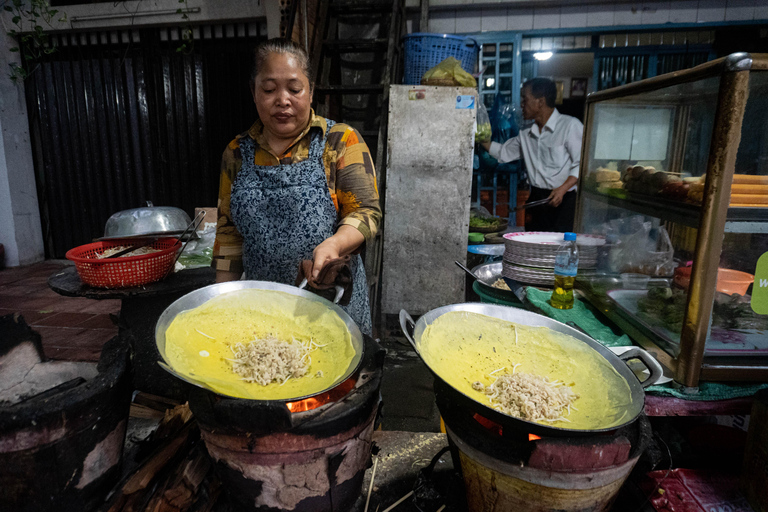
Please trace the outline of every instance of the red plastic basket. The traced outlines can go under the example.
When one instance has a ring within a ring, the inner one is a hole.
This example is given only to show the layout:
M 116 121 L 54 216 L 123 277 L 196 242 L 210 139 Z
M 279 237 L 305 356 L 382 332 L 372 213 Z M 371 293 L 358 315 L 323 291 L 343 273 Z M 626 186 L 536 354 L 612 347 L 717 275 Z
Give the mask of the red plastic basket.
M 102 288 L 123 288 L 143 285 L 157 281 L 163 278 L 174 263 L 177 250 L 181 247 L 176 238 L 162 238 L 148 246 L 161 251 L 135 256 L 122 257 L 107 259 L 99 259 L 95 257 L 110 248 L 131 245 L 129 240 L 102 241 L 83 245 L 69 250 L 66 254 L 66 258 L 74 262 L 81 280 L 90 286 Z

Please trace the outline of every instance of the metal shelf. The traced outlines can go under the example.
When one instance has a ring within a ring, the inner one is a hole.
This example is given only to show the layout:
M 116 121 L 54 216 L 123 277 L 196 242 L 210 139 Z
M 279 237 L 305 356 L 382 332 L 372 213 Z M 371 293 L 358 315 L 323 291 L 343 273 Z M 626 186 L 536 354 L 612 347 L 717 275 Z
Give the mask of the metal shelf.
M 698 229 L 699 224 L 700 206 L 658 197 L 645 196 L 640 194 L 632 194 L 623 199 L 588 190 L 581 190 L 587 197 L 610 205 L 615 207 L 630 210 L 645 215 L 673 222 Z M 768 208 L 730 207 L 728 211 L 725 232 L 736 233 L 768 233 Z

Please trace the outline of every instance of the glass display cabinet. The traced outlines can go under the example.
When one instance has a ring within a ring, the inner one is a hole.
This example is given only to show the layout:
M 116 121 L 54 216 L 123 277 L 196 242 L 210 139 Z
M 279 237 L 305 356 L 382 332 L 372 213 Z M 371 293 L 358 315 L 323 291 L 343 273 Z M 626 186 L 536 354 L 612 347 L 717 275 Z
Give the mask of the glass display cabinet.
M 582 294 L 641 345 L 652 352 L 673 373 L 675 382 L 689 392 L 696 392 L 699 381 L 768 381 L 768 54 L 736 54 L 688 69 L 592 94 L 588 97 L 576 219 L 577 232 L 606 235 L 606 244 L 599 255 L 597 274 L 581 276 L 576 283 Z

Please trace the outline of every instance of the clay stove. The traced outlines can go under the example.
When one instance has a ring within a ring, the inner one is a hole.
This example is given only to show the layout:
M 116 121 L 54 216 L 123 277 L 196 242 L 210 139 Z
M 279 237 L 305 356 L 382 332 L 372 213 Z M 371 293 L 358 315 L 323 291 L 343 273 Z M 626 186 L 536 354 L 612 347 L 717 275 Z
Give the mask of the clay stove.
M 381 399 L 379 393 L 385 352 L 371 339 L 365 337 L 365 353 L 359 370 L 350 378 L 324 394 L 296 402 L 262 401 L 226 398 L 195 387 L 190 396 L 190 406 L 197 419 L 208 451 L 214 461 L 232 508 L 239 511 L 277 511 L 281 510 L 323 512 L 349 510 L 360 493 L 365 471 L 370 462 L 371 439 Z
M 650 423 L 644 415 L 629 425 L 614 431 L 584 437 L 541 437 L 522 430 L 500 425 L 478 414 L 463 396 L 438 378 L 435 382 L 436 401 L 444 421 L 454 461 L 459 461 L 466 489 L 468 511 L 498 512 L 510 510 L 524 510 L 533 512 L 568 511 L 608 511 L 618 493 L 652 436 Z

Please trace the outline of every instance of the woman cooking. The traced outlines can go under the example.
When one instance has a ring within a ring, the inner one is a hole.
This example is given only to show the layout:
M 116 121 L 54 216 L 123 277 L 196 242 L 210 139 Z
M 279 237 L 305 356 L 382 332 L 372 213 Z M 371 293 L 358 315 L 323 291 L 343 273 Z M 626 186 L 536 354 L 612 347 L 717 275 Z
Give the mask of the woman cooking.
M 254 64 L 250 85 L 259 118 L 248 131 L 237 136 L 225 149 L 222 159 L 219 196 L 219 216 L 214 254 L 218 282 L 239 279 L 244 271 L 247 279 L 295 284 L 301 260 L 313 259 L 309 284 L 313 286 L 325 264 L 351 254 L 350 268 L 353 282 L 351 301 L 344 308 L 364 333 L 371 334 L 371 320 L 365 271 L 359 252 L 365 242 L 374 238 L 381 216 L 375 173 L 369 150 L 357 131 L 347 125 L 316 116 L 311 108 L 313 86 L 307 55 L 301 47 L 287 40 L 273 39 L 259 44 L 254 53 Z

